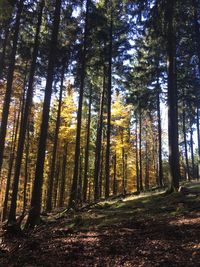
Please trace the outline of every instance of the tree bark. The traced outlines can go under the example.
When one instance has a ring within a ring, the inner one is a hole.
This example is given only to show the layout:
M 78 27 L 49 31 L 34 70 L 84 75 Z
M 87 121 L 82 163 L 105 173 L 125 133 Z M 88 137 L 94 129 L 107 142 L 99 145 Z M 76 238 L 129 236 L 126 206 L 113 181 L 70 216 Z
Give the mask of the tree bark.
M 125 169 L 125 157 L 124 142 L 124 137 L 123 128 L 121 131 L 121 137 L 122 153 L 122 190 L 123 190 L 122 194 L 125 195 L 126 195 L 126 184 Z
M 87 0 L 86 5 L 85 26 L 84 32 L 83 49 L 81 57 L 81 65 L 80 82 L 79 101 L 78 105 L 77 124 L 76 138 L 75 153 L 75 157 L 74 161 L 75 163 L 74 167 L 74 171 L 71 189 L 69 201 L 68 205 L 70 208 L 74 208 L 76 206 L 78 189 L 78 173 L 79 169 L 80 151 L 81 128 L 82 122 L 82 111 L 83 101 L 84 85 L 85 79 L 86 59 L 87 40 L 88 38 L 88 26 L 89 8 L 89 4 L 90 0 Z
M 104 163 L 104 152 L 105 148 L 104 150 L 104 145 L 102 145 L 101 152 L 101 159 L 100 164 L 99 179 L 99 196 L 101 199 L 102 195 L 102 191 L 103 179 L 103 175 L 104 167 L 103 169 Z M 104 135 L 103 138 L 104 140 Z
M 3 213 L 2 220 L 3 221 L 6 219 L 7 215 L 8 204 L 9 192 L 10 188 L 11 180 L 13 165 L 15 157 L 15 153 L 17 138 L 18 131 L 20 119 L 21 108 L 19 108 L 19 110 L 18 114 L 16 113 L 14 120 L 13 132 L 12 137 L 12 142 L 10 156 L 9 160 L 9 164 L 7 180 L 5 194 L 3 209 Z M 16 128 L 15 126 L 16 124 Z
M 136 184 L 137 192 L 140 192 L 140 185 L 139 170 L 138 155 L 138 123 L 137 114 L 136 117 L 136 127 L 135 131 L 136 131 L 135 137 L 136 135 L 135 146 L 135 152 L 136 168 Z
M 38 20 L 35 38 L 34 44 L 34 48 L 32 57 L 32 61 L 30 69 L 28 87 L 26 97 L 25 107 L 20 125 L 19 140 L 18 138 L 17 154 L 15 166 L 14 179 L 13 187 L 12 192 L 11 206 L 9 214 L 9 219 L 8 219 L 10 223 L 16 221 L 16 211 L 17 197 L 19 181 L 21 167 L 25 140 L 26 133 L 29 115 L 30 109 L 32 103 L 33 87 L 34 77 L 36 65 L 36 61 L 38 53 L 39 41 L 39 36 L 40 28 L 42 20 L 42 14 L 44 5 L 44 1 L 42 1 L 41 4 L 39 12 Z
M 87 198 L 88 180 L 88 171 L 89 159 L 89 155 L 90 137 L 90 130 L 91 118 L 91 114 L 92 96 L 92 88 L 90 88 L 89 102 L 88 113 L 88 118 L 86 130 L 87 135 L 86 138 L 85 156 L 84 176 L 83 191 L 83 202 L 85 202 Z
M 53 205 L 55 209 L 58 205 L 59 207 L 59 202 L 57 205 L 58 192 L 59 188 L 58 184 L 59 185 L 60 169 L 60 158 L 58 158 L 57 161 L 55 175 L 56 178 L 54 184 L 54 194 L 53 198 L 54 202 L 53 201 L 54 205 Z
M 194 14 L 194 22 L 195 34 L 196 44 L 196 48 L 198 59 L 198 64 L 199 74 L 200 72 L 200 38 L 200 26 L 198 20 L 198 2 L 197 0 L 193 0 Z M 200 136 L 199 119 L 199 101 L 198 97 L 196 101 L 197 105 L 197 133 L 198 151 L 198 180 L 200 177 Z
M 140 191 L 143 191 L 144 190 L 143 185 L 143 178 L 142 163 L 142 120 L 141 109 L 139 112 L 139 137 L 138 135 L 139 139 L 139 179 L 140 187 Z
M 173 23 L 174 19 L 175 1 L 173 0 L 168 0 L 166 9 L 167 29 L 167 48 L 168 70 L 168 132 L 169 154 L 169 166 L 170 170 L 169 175 L 170 186 L 170 190 L 174 190 L 177 191 L 179 187 L 180 173 L 179 157 L 178 138 L 178 117 L 177 94 L 176 71 L 176 65 L 175 67 L 176 59 L 176 47 L 175 32 Z
M 66 175 L 66 171 L 67 161 L 68 143 L 66 143 L 64 147 L 64 151 L 62 165 L 62 172 L 61 177 L 60 190 L 59 203 L 59 207 L 63 207 L 64 205 L 64 197 L 65 191 Z
M 110 20 L 109 39 L 109 51 L 108 56 L 109 54 L 108 63 L 108 76 L 107 95 L 107 124 L 106 139 L 107 137 L 106 144 L 106 153 L 105 172 L 105 198 L 108 198 L 110 193 L 110 145 L 111 125 L 111 105 L 112 85 L 112 64 L 113 36 L 113 15 L 112 0 L 109 1 L 110 5 Z
M 105 66 L 104 68 L 103 87 L 102 91 L 100 104 L 99 119 L 97 131 L 96 143 L 95 152 L 95 159 L 94 178 L 94 198 L 96 201 L 99 197 L 100 193 L 99 191 L 100 181 L 99 177 L 100 173 L 101 151 L 102 145 L 102 139 L 103 121 L 103 110 L 104 104 L 105 86 Z
M 43 175 L 45 156 L 46 145 L 47 137 L 48 126 L 50 106 L 51 97 L 52 91 L 52 87 L 56 57 L 58 33 L 60 21 L 61 0 L 56 0 L 54 15 L 53 28 L 51 41 L 50 46 L 49 59 L 48 63 L 47 76 L 46 84 L 44 101 L 43 106 L 42 121 L 40 131 L 39 143 L 38 150 L 36 166 L 35 176 L 32 194 L 31 201 L 31 206 L 28 217 L 27 221 L 26 226 L 31 228 L 35 226 L 36 224 L 40 223 L 41 199 L 42 195 Z
M 198 170 L 197 179 L 199 179 L 200 177 L 200 132 L 199 117 L 199 109 L 197 105 L 197 112 L 196 110 L 197 116 L 197 123 L 196 121 L 197 125 L 197 138 L 198 152 Z
M 8 25 L 5 31 L 5 37 L 3 43 L 2 56 L 1 54 L 0 61 L 0 80 L 2 77 L 5 63 L 6 49 L 7 44 L 10 31 L 10 27 L 9 29 Z
M 157 81 L 157 113 L 158 131 L 158 178 L 159 176 L 158 180 L 159 186 L 162 187 L 163 185 L 163 170 L 162 153 L 162 136 L 161 119 L 160 101 L 160 88 L 159 81 Z
M 51 163 L 51 167 L 49 177 L 47 195 L 47 202 L 46 207 L 47 211 L 51 211 L 52 209 L 52 200 L 53 186 L 55 170 L 56 157 L 57 151 L 58 140 L 60 124 L 61 110 L 62 104 L 63 88 L 64 76 L 66 65 L 66 61 L 64 58 L 63 63 L 61 77 L 60 92 L 59 97 L 59 101 L 57 115 L 55 132 L 53 150 L 52 159 Z
M 14 29 L 14 33 L 13 40 L 12 49 L 10 57 L 10 62 L 8 70 L 7 81 L 6 90 L 3 107 L 1 123 L 0 132 L 0 175 L 3 161 L 3 157 L 5 144 L 5 139 L 7 130 L 7 126 L 9 111 L 11 99 L 14 73 L 15 65 L 15 60 L 17 48 L 20 23 L 20 22 L 23 6 L 23 0 L 20 0 L 17 6 L 17 12 L 15 24 Z
M 189 166 L 188 153 L 187 144 L 186 131 L 186 127 L 185 122 L 186 124 L 185 111 L 185 104 L 183 104 L 183 114 L 182 112 L 183 120 L 183 131 L 184 145 L 185 153 L 185 157 L 186 169 L 185 167 L 186 173 L 186 179 L 189 180 L 191 179 Z
M 81 205 L 82 203 L 82 192 L 83 192 L 82 188 L 83 180 L 82 182 L 83 178 L 82 180 L 83 168 L 83 148 L 81 148 L 80 159 L 79 166 L 79 170 L 78 175 L 79 173 L 78 181 L 78 185 L 77 204 Z
M 25 170 L 24 181 L 24 185 L 23 202 L 23 214 L 25 213 L 27 204 L 27 187 L 29 176 L 29 152 L 30 148 L 29 150 L 30 145 L 29 144 L 30 140 L 29 129 L 29 125 L 28 123 L 27 130 L 27 135 L 25 151 Z
M 148 190 L 149 188 L 149 158 L 148 154 L 149 154 L 148 137 L 148 131 L 147 133 L 148 129 L 146 124 L 146 136 L 145 140 L 146 138 L 145 143 L 145 180 L 144 182 L 145 186 L 145 190 Z
M 192 122 L 190 118 L 190 148 L 191 154 L 192 168 L 192 177 L 194 180 L 195 176 L 195 170 L 194 157 L 194 153 L 193 142 L 194 144 L 193 139 L 193 135 Z
M 114 169 L 113 174 L 113 195 L 116 195 L 117 193 L 117 165 L 116 150 L 113 157 L 113 171 Z

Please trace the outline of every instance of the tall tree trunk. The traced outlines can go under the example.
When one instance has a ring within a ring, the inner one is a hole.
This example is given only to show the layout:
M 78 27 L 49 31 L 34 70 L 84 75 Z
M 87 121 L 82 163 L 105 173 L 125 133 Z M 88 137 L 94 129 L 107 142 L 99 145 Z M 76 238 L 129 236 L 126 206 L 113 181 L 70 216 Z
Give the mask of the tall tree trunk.
M 56 0 L 54 15 L 54 18 L 52 36 L 50 46 L 49 59 L 48 63 L 47 76 L 46 84 L 44 101 L 43 106 L 42 120 L 40 132 L 38 151 L 37 158 L 36 166 L 35 177 L 32 194 L 31 202 L 31 206 L 28 217 L 26 227 L 33 227 L 40 222 L 41 200 L 42 196 L 43 174 L 44 167 L 45 155 L 47 136 L 49 116 L 51 96 L 52 90 L 52 86 L 54 74 L 54 67 L 56 59 L 57 44 L 58 34 L 60 19 L 61 4 L 61 0 Z
M 91 190 L 92 192 L 91 180 L 89 180 L 89 188 L 88 201 L 89 203 L 91 200 Z
M 5 139 L 7 130 L 7 126 L 9 111 L 11 99 L 14 73 L 15 65 L 15 59 L 17 48 L 18 40 L 19 30 L 21 15 L 23 7 L 23 0 L 20 0 L 17 6 L 17 12 L 14 30 L 12 49 L 10 57 L 10 62 L 8 70 L 7 80 L 6 91 L 5 95 L 4 100 L 2 115 L 0 131 L 0 175 L 3 161 L 3 157 L 5 144 Z
M 182 112 L 183 120 L 183 129 L 184 145 L 185 153 L 185 157 L 186 169 L 185 167 L 186 175 L 186 179 L 189 180 L 191 179 L 189 165 L 188 155 L 187 142 L 186 131 L 186 127 L 185 122 L 186 124 L 185 111 L 185 105 L 183 102 L 183 114 Z
M 180 174 L 179 155 L 178 140 L 178 117 L 177 94 L 176 71 L 176 65 L 175 67 L 176 59 L 176 45 L 174 25 L 174 20 L 175 0 L 168 0 L 166 8 L 167 30 L 167 47 L 168 69 L 168 131 L 169 153 L 169 166 L 170 170 L 169 174 L 170 186 L 170 190 L 178 190 L 179 186 Z
M 87 198 L 88 180 L 88 171 L 89 159 L 89 155 L 90 137 L 90 130 L 91 118 L 91 114 L 92 96 L 92 88 L 90 88 L 89 102 L 88 119 L 86 129 L 87 127 L 86 132 L 87 134 L 86 139 L 85 156 L 84 176 L 83 191 L 83 202 L 85 202 Z
M 58 200 L 57 202 L 58 196 L 59 187 L 58 184 L 59 186 L 60 170 L 60 158 L 59 156 L 56 163 L 55 178 L 53 189 L 54 189 L 53 192 L 53 206 L 55 209 L 58 205 Z
M 196 48 L 198 59 L 198 64 L 199 74 L 200 72 L 200 38 L 200 25 L 198 21 L 198 0 L 193 0 L 194 14 L 194 23 L 196 44 Z M 199 99 L 198 97 L 196 101 L 197 105 L 197 133 L 198 151 L 198 180 L 200 177 L 200 136 L 199 119 Z M 200 92 L 200 87 L 199 90 Z M 199 95 L 198 93 L 197 95 Z
M 55 169 L 56 157 L 58 141 L 59 132 L 60 124 L 61 110 L 62 104 L 63 88 L 64 76 L 66 65 L 66 60 L 63 60 L 63 63 L 61 77 L 60 91 L 58 108 L 57 115 L 55 132 L 54 141 L 52 158 L 51 165 L 50 173 L 48 182 L 47 199 L 47 205 L 46 207 L 47 211 L 51 211 L 52 209 L 52 198 L 53 188 Z
M 122 128 L 121 137 L 122 153 L 122 185 L 123 195 L 126 195 L 126 184 L 125 169 L 125 157 L 124 142 L 124 137 L 123 130 Z
M 194 180 L 195 176 L 195 168 L 194 159 L 194 155 L 193 142 L 194 144 L 193 139 L 193 132 L 192 125 L 192 121 L 190 118 L 190 148 L 191 154 L 192 168 L 192 177 Z
M 62 173 L 61 177 L 60 190 L 59 203 L 59 207 L 63 207 L 64 205 L 64 198 L 65 190 L 66 176 L 66 172 L 67 160 L 68 144 L 67 142 L 64 147 L 64 151 L 62 165 Z
M 27 187 L 29 176 L 29 152 L 30 148 L 29 150 L 30 145 L 29 144 L 30 140 L 29 129 L 29 125 L 28 123 L 27 130 L 27 135 L 25 151 L 25 170 L 24 185 L 23 202 L 23 214 L 25 213 L 27 204 Z
M 162 136 L 161 119 L 160 101 L 160 89 L 159 80 L 157 83 L 157 112 L 158 130 L 158 182 L 160 187 L 164 186 L 163 185 L 163 170 L 162 153 Z
M 140 181 L 139 170 L 138 155 L 138 123 L 137 114 L 136 117 L 136 127 L 135 131 L 136 131 L 135 137 L 136 135 L 135 146 L 135 152 L 136 168 L 136 184 L 137 192 L 140 192 Z
M 59 185 L 60 169 L 60 158 L 57 159 L 56 167 L 55 176 L 56 178 L 54 184 L 54 198 L 53 196 L 54 203 L 53 201 L 54 205 L 54 209 L 55 208 L 58 206 L 60 205 L 58 203 L 57 205 L 58 192 L 59 188 L 58 184 Z
M 82 181 L 83 165 L 83 148 L 81 148 L 80 158 L 79 167 L 79 173 L 78 182 L 77 203 L 81 205 L 82 203 Z
M 17 138 L 18 131 L 20 119 L 21 108 L 19 108 L 18 115 L 16 112 L 17 116 L 15 114 L 14 122 L 12 138 L 11 153 L 10 152 L 9 164 L 7 180 L 6 185 L 5 195 L 3 209 L 3 213 L 2 220 L 4 221 L 6 219 L 7 215 L 8 202 L 10 186 L 11 182 L 11 179 L 13 166 L 15 155 L 15 153 Z M 16 128 L 15 126 L 16 123 Z
M 82 109 L 83 103 L 84 83 L 85 79 L 86 59 L 87 40 L 88 36 L 88 22 L 89 8 L 89 4 L 90 0 L 87 0 L 86 5 L 85 26 L 84 32 L 83 49 L 81 57 L 81 64 L 80 83 L 79 100 L 78 107 L 77 122 L 76 141 L 75 152 L 75 156 L 74 163 L 75 161 L 74 167 L 74 171 L 71 189 L 70 195 L 69 202 L 68 206 L 72 208 L 76 207 L 78 184 L 78 173 L 79 169 L 80 151 L 81 128 L 82 122 Z
M 200 132 L 199 117 L 199 109 L 197 105 L 197 112 L 196 110 L 197 116 L 197 138 L 198 152 L 198 172 L 197 177 L 199 180 L 200 176 Z
M 117 193 L 117 171 L 116 173 L 117 169 L 116 166 L 117 168 L 116 150 L 113 157 L 113 195 L 116 195 Z
M 103 180 L 103 176 L 104 172 L 103 174 L 104 168 L 103 169 L 104 163 L 104 145 L 102 145 L 101 152 L 101 159 L 100 164 L 99 179 L 99 196 L 101 199 L 102 195 L 102 190 Z M 104 140 L 104 135 L 103 138 Z
M 8 197 L 7 192 L 8 194 L 10 189 L 10 184 L 11 180 L 12 172 L 15 156 L 15 152 L 17 143 L 17 139 L 18 135 L 19 124 L 22 119 L 23 115 L 25 97 L 26 91 L 27 73 L 27 67 L 28 63 L 26 62 L 25 74 L 23 84 L 22 94 L 20 98 L 19 109 L 17 121 L 16 131 L 14 144 L 14 148 L 13 153 L 10 158 L 9 163 L 8 173 L 7 180 L 5 198 L 6 214 L 7 212 L 7 205 Z M 0 189 L 2 185 L 2 179 L 0 183 Z M 16 105 L 18 103 L 15 103 L 15 107 Z M 15 126 L 15 121 L 14 124 Z M 0 191 L 1 193 L 1 189 Z M 7 191 L 8 189 L 8 192 Z
M 128 155 L 126 154 L 123 156 L 125 157 L 124 162 L 125 160 L 125 169 L 124 173 L 125 177 L 125 183 L 126 193 L 127 195 L 127 191 L 128 187 L 127 189 L 128 185 Z
M 7 44 L 10 31 L 10 29 L 8 25 L 5 31 L 5 37 L 3 43 L 2 56 L 1 54 L 0 61 L 0 80 L 2 77 L 5 63 L 6 49 Z
M 141 109 L 139 112 L 139 137 L 138 135 L 139 139 L 139 179 L 140 187 L 140 191 L 143 191 L 143 178 L 142 163 L 142 120 Z
M 94 178 L 94 198 L 96 201 L 99 197 L 100 193 L 99 191 L 100 181 L 99 177 L 100 173 L 101 151 L 102 145 L 102 139 L 103 121 L 103 110 L 104 104 L 105 86 L 105 66 L 104 68 L 103 87 L 102 91 L 100 104 L 99 119 L 98 124 L 96 141 L 95 154 L 95 159 Z
M 106 153 L 105 172 L 105 198 L 108 198 L 110 193 L 110 145 L 111 125 L 111 105 L 112 85 L 112 60 L 113 40 L 113 15 L 112 0 L 109 1 L 110 5 L 110 20 L 109 39 L 109 46 L 108 57 L 109 55 L 108 62 L 108 76 L 107 95 L 107 127 L 106 138 L 107 136 L 106 145 Z
M 147 133 L 148 129 L 146 124 L 146 136 L 145 140 L 146 138 L 145 143 L 145 182 L 144 180 L 145 186 L 145 190 L 148 190 L 149 188 L 149 154 L 148 156 L 149 152 L 148 139 L 148 131 Z
M 19 181 L 21 167 L 25 140 L 26 133 L 29 115 L 30 109 L 32 103 L 33 87 L 34 77 L 36 65 L 36 61 L 38 53 L 39 41 L 39 36 L 40 28 L 42 20 L 42 14 L 44 5 L 44 1 L 42 0 L 40 6 L 39 14 L 36 32 L 34 44 L 34 48 L 32 57 L 32 61 L 30 69 L 29 79 L 27 92 L 25 106 L 24 111 L 20 126 L 20 130 L 17 149 L 17 154 L 15 166 L 14 180 L 12 193 L 11 206 L 9 214 L 9 221 L 10 223 L 15 221 L 16 219 L 16 211 L 17 197 Z
M 14 162 L 15 158 L 16 147 L 17 143 L 18 133 L 19 125 L 21 121 L 23 116 L 24 106 L 25 97 L 26 91 L 27 73 L 26 71 L 27 69 L 27 65 L 26 63 L 25 75 L 23 83 L 23 87 L 22 94 L 20 98 L 20 101 L 18 115 L 17 119 L 16 130 L 14 138 L 15 138 L 14 141 L 13 153 L 11 155 L 9 162 L 9 167 L 7 181 L 6 188 L 4 206 L 4 208 L 3 215 L 5 210 L 6 214 L 7 214 L 7 208 L 8 196 L 10 188 L 11 179 L 13 167 Z M 4 214 L 3 217 L 4 219 Z M 16 103 L 15 104 L 16 106 Z M 14 123 L 15 125 L 15 122 Z

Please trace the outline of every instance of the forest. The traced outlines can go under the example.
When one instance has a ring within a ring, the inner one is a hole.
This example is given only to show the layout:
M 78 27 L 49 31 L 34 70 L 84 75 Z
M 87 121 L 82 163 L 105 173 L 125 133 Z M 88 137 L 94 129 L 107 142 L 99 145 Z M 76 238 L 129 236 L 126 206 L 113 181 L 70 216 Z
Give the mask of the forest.
M 0 0 L 0 222 L 0 266 L 164 266 L 199 266 L 200 258 L 200 129 L 199 123 L 200 110 L 200 1 L 196 0 L 55 0 Z M 68 247 L 61 253 L 60 246 Z

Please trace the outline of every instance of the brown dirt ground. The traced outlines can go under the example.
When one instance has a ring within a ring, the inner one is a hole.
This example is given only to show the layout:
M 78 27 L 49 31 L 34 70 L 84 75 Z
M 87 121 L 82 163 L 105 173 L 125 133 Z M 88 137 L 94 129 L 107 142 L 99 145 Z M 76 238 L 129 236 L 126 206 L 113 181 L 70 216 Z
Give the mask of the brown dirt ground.
M 40 226 L 30 233 L 25 237 L 17 238 L 3 238 L 1 242 L 0 251 L 0 267 L 6 267 L 22 266 L 31 267 L 40 267 L 71 266 L 69 267 L 82 266 L 86 267 L 93 266 L 101 266 L 110 267 L 127 266 L 138 267 L 142 266 L 147 267 L 173 267 L 177 266 L 182 267 L 196 267 L 200 266 L 200 211 L 193 211 L 188 214 L 178 216 L 171 218 L 139 218 L 122 221 L 113 225 L 103 227 L 100 229 L 94 226 L 85 229 L 73 230 L 68 228 L 66 219 L 64 218 Z

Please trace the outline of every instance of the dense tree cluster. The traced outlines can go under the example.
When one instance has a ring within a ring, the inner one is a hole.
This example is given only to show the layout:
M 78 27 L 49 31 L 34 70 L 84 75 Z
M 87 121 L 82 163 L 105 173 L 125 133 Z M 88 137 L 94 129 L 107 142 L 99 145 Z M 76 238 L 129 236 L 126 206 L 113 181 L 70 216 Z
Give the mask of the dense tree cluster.
M 3 0 L 0 4 L 0 131 L 0 211 L 2 220 L 8 219 L 8 224 L 16 224 L 16 217 L 28 213 L 26 227 L 33 227 L 40 222 L 40 215 L 43 210 L 49 212 L 53 209 L 65 207 L 74 208 L 83 204 L 116 195 L 136 191 L 141 192 L 150 188 L 166 186 L 170 191 L 178 190 L 180 180 L 198 179 L 200 175 L 200 134 L 199 130 L 200 64 L 200 5 L 198 0 L 189 1 L 169 0 L 140 0 L 130 1 L 108 0 L 84 0 L 55 0 L 15 1 Z

